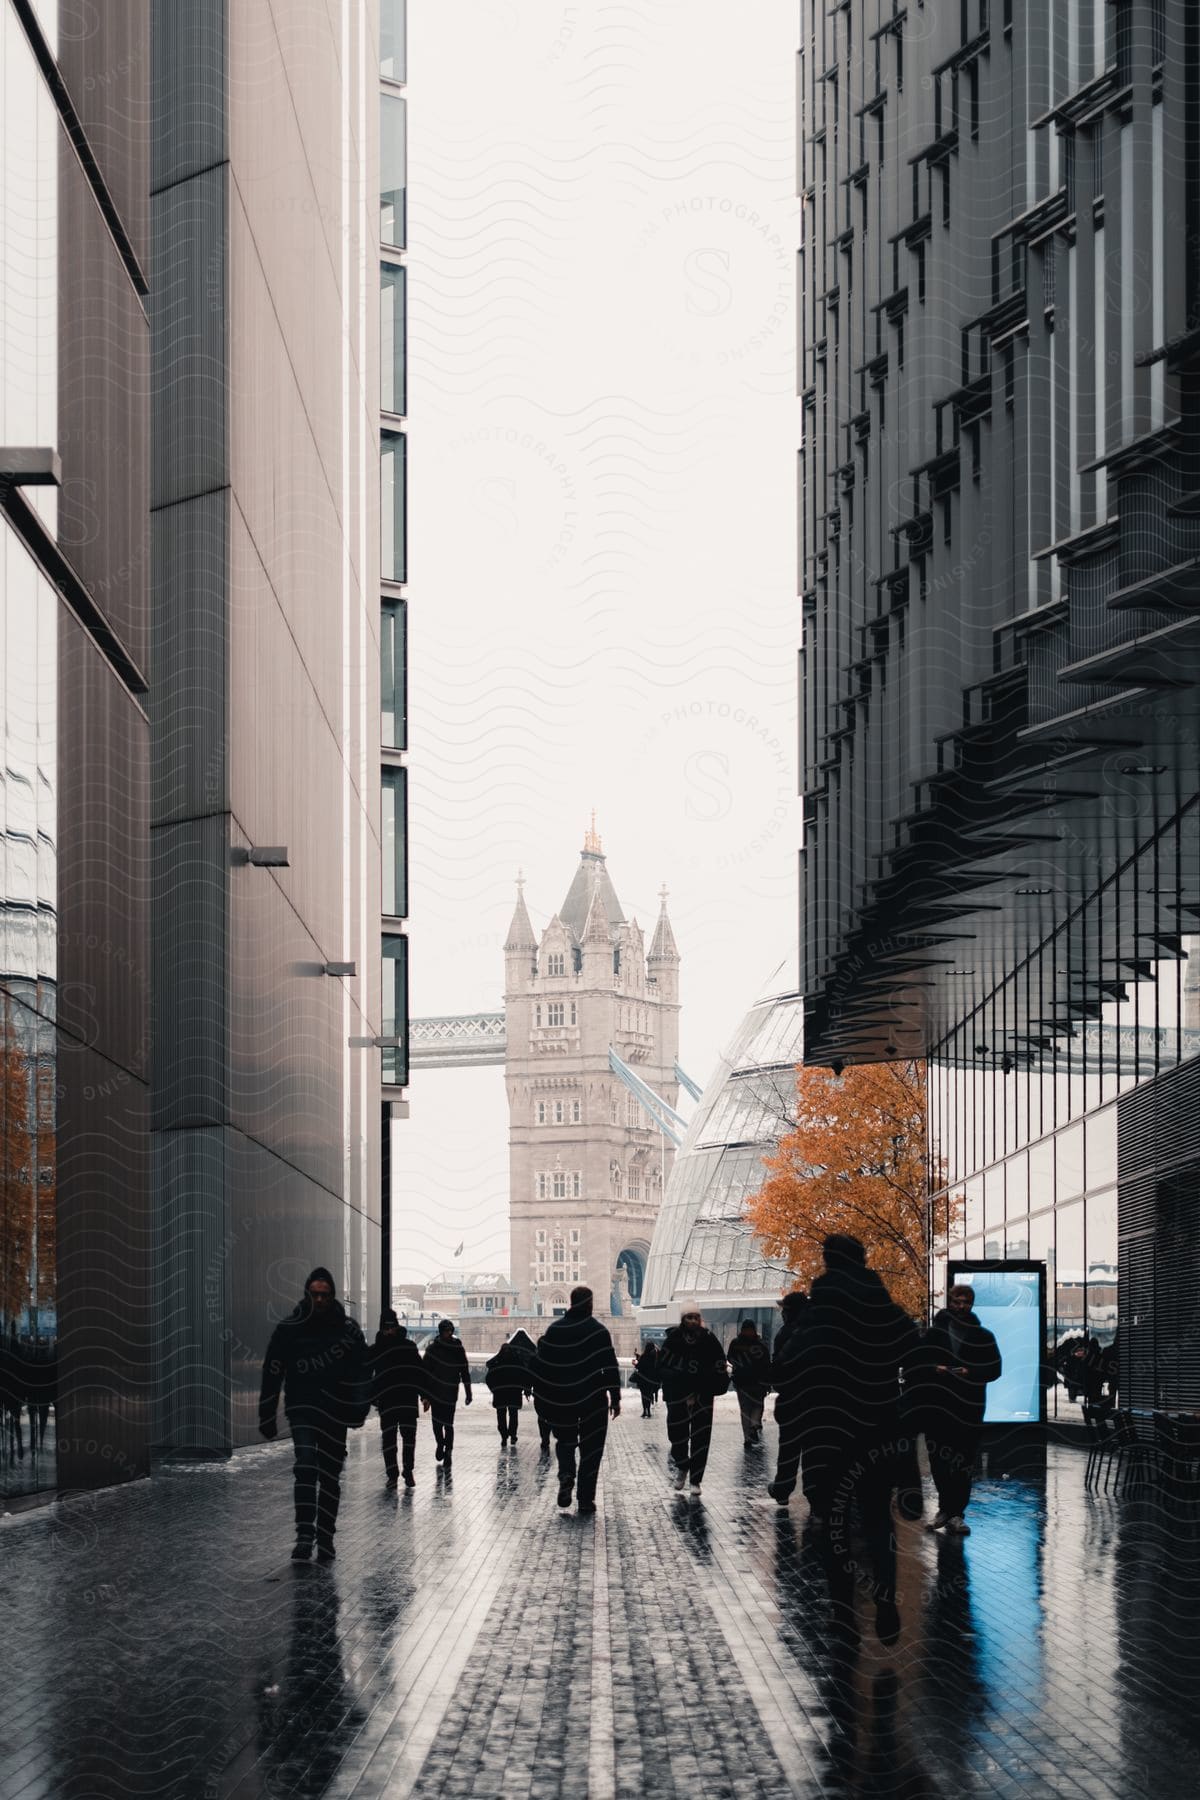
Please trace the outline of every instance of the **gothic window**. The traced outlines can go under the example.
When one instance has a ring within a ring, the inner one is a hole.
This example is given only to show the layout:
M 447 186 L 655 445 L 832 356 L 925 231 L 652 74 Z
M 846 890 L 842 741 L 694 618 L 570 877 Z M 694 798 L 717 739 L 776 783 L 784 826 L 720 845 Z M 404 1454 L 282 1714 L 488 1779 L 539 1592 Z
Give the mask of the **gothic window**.
M 549 1002 L 546 1009 L 547 1013 L 547 1022 L 550 1027 L 562 1026 L 564 1022 L 564 1006 L 562 1002 Z
M 582 1181 L 581 1172 L 575 1171 L 572 1176 L 572 1197 L 577 1198 L 582 1197 Z
M 615 1125 L 619 1123 L 619 1108 L 620 1102 L 618 1093 L 615 1090 L 611 1096 L 611 1123 Z
M 571 1122 L 575 1124 L 581 1123 L 582 1116 L 581 1111 L 581 1104 L 580 1100 L 576 1099 L 572 1103 L 572 1107 Z
M 635 1128 L 641 1123 L 641 1114 L 639 1101 L 632 1095 L 628 1095 L 626 1103 L 626 1123 L 630 1128 Z
M 628 1173 L 628 1198 L 632 1200 L 640 1199 L 642 1191 L 641 1184 L 641 1170 L 632 1165 Z
M 547 1196 L 547 1176 L 543 1173 L 536 1176 L 537 1197 L 544 1200 Z
M 614 1195 L 619 1200 L 622 1195 L 622 1173 L 619 1167 L 614 1167 L 612 1174 L 612 1183 Z
M 540 1028 L 542 1024 L 542 1007 L 540 1003 L 536 1003 L 534 1007 L 534 1022 L 535 1028 Z
M 547 1241 L 547 1235 L 544 1228 L 538 1228 L 535 1234 L 535 1241 L 538 1246 L 545 1245 Z
M 566 1112 L 565 1102 L 559 1100 L 554 1103 L 554 1120 L 556 1124 L 561 1124 L 565 1122 Z
M 547 1116 L 546 1102 L 538 1101 L 536 1108 L 536 1123 L 543 1126 L 546 1122 Z
M 548 957 L 547 974 L 552 977 L 565 975 L 565 957 L 563 952 L 551 952 Z
M 566 1197 L 567 1179 L 565 1172 L 557 1169 L 552 1176 L 552 1187 L 553 1197 L 558 1198 Z
M 569 1007 L 569 1021 L 572 1026 L 578 1024 L 577 1006 L 576 1002 L 572 1000 Z
M 569 1235 L 569 1241 L 574 1246 L 578 1246 L 581 1241 L 581 1234 L 579 1228 L 571 1228 Z

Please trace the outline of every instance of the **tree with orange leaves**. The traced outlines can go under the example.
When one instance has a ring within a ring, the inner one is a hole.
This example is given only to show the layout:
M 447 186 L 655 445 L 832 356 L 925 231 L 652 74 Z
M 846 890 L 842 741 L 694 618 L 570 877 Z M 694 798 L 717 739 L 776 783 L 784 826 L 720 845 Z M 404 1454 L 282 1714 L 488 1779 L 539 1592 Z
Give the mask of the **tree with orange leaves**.
M 871 1267 L 883 1278 L 894 1300 L 913 1316 L 924 1316 L 927 1304 L 930 1243 L 925 1067 L 919 1060 L 884 1064 L 851 1066 L 840 1076 L 825 1068 L 801 1066 L 797 1071 L 795 1128 L 764 1161 L 770 1176 L 758 1194 L 747 1202 L 747 1214 L 767 1256 L 783 1260 L 801 1284 L 807 1287 L 823 1268 L 821 1245 L 826 1235 L 843 1232 L 862 1241 Z

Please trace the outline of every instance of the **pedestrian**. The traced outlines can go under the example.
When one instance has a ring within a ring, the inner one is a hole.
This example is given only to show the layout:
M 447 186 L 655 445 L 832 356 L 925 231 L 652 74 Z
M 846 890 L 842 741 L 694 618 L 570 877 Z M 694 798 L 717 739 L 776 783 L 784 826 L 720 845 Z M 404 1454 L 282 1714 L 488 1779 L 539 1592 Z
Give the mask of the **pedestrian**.
M 674 1488 L 680 1492 L 690 1480 L 692 1496 L 699 1496 L 711 1440 L 714 1398 L 728 1390 L 729 1376 L 725 1355 L 715 1335 L 704 1327 L 701 1312 L 691 1307 L 682 1313 L 679 1325 L 669 1330 L 658 1358 L 658 1371 L 666 1404 L 670 1457 L 675 1466 Z
M 485 1381 L 492 1394 L 502 1448 L 510 1442 L 516 1446 L 518 1431 L 518 1416 L 523 1404 L 523 1396 L 532 1392 L 532 1375 L 511 1343 L 505 1342 L 486 1365 Z
M 402 1447 L 402 1470 L 405 1487 L 415 1486 L 415 1448 L 420 1402 L 424 1392 L 424 1377 L 420 1353 L 392 1309 L 381 1312 L 379 1329 L 371 1354 L 371 1399 L 380 1416 L 381 1438 L 387 1487 L 397 1487 L 400 1474 L 397 1457 L 397 1437 Z
M 539 1433 L 541 1456 L 548 1457 L 551 1451 L 551 1428 L 549 1420 L 544 1417 L 540 1408 L 536 1386 L 533 1381 L 540 1339 L 535 1343 L 523 1328 L 518 1328 L 509 1341 L 523 1363 L 533 1390 L 534 1411 Z
M 746 1319 L 741 1322 L 739 1333 L 730 1343 L 727 1355 L 739 1404 L 745 1449 L 761 1442 L 765 1399 L 771 1389 L 771 1361 L 769 1349 L 759 1335 L 756 1322 Z
M 598 1475 L 606 1441 L 609 1417 L 620 1416 L 620 1373 L 609 1331 L 593 1316 L 593 1291 L 583 1286 L 571 1290 L 569 1311 L 550 1325 L 539 1341 L 533 1388 L 540 1417 L 547 1421 L 555 1436 L 559 1478 L 557 1506 L 570 1507 L 576 1489 L 579 1515 L 594 1514 Z
M 301 1302 L 273 1331 L 264 1361 L 259 1406 L 259 1429 L 264 1438 L 274 1439 L 278 1434 L 277 1409 L 282 1388 L 285 1413 L 293 1440 L 296 1541 L 291 1560 L 308 1561 L 315 1541 L 318 1562 L 330 1563 L 335 1557 L 334 1538 L 340 1501 L 340 1477 L 346 1454 L 347 1429 L 364 1424 L 369 1405 L 367 1350 L 362 1331 L 337 1299 L 334 1279 L 328 1269 L 317 1266 L 307 1278 Z
M 659 1395 L 658 1354 L 656 1345 L 651 1341 L 642 1347 L 641 1351 L 634 1356 L 632 1384 L 637 1387 L 641 1397 L 643 1418 L 650 1418 L 653 1406 Z
M 801 1465 L 804 1419 L 800 1356 L 809 1301 L 806 1292 L 796 1289 L 783 1296 L 779 1303 L 783 1324 L 775 1338 L 772 1350 L 771 1377 L 776 1392 L 775 1417 L 780 1432 L 776 1478 L 768 1487 L 768 1494 L 782 1506 L 787 1506 L 794 1491 Z M 820 1526 L 824 1522 L 812 1505 L 812 1496 L 806 1485 L 805 1490 L 814 1524 Z
M 450 1475 L 454 1440 L 454 1419 L 460 1381 L 463 1388 L 465 1406 L 472 1405 L 472 1390 L 469 1364 L 462 1341 L 455 1336 L 453 1321 L 443 1318 L 439 1323 L 436 1336 L 425 1351 L 423 1366 L 425 1383 L 424 1408 L 431 1412 L 435 1444 L 435 1459 Z
M 879 1274 L 867 1267 L 863 1244 L 851 1237 L 835 1233 L 823 1241 L 825 1272 L 813 1282 L 805 1317 L 796 1376 L 801 1403 L 805 1483 L 815 1514 L 828 1521 L 830 1553 L 837 1565 L 857 1567 L 851 1540 L 852 1514 L 859 1513 L 867 1546 L 878 1636 L 885 1644 L 897 1641 L 900 1623 L 895 1601 L 895 1552 L 890 1505 L 900 1439 L 899 1380 L 901 1365 L 908 1363 L 918 1343 L 915 1323 L 893 1302 Z
M 945 1528 L 951 1535 L 970 1535 L 964 1517 L 969 1501 L 988 1384 L 1002 1375 L 1002 1360 L 995 1336 L 975 1317 L 973 1288 L 963 1282 L 951 1288 L 946 1308 L 938 1312 L 917 1353 L 907 1364 L 907 1384 L 913 1393 L 915 1416 L 924 1432 L 930 1467 L 938 1497 L 938 1509 L 929 1529 Z

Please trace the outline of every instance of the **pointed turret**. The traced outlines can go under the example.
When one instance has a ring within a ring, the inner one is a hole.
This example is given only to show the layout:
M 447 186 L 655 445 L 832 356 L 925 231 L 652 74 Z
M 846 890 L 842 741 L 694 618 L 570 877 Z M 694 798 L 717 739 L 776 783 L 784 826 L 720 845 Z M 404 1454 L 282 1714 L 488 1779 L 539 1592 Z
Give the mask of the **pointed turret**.
M 602 944 L 607 948 L 611 948 L 612 936 L 606 903 L 598 880 L 593 880 L 592 892 L 580 941 L 585 945 L 594 944 Z
M 668 891 L 665 886 L 660 891 L 661 908 L 655 932 L 648 955 L 648 963 L 673 963 L 678 966 L 680 957 L 667 911 L 666 903 Z
M 519 870 L 517 880 L 517 901 L 504 945 L 506 980 L 508 990 L 513 991 L 525 985 L 536 972 L 537 941 L 524 898 L 524 876 Z

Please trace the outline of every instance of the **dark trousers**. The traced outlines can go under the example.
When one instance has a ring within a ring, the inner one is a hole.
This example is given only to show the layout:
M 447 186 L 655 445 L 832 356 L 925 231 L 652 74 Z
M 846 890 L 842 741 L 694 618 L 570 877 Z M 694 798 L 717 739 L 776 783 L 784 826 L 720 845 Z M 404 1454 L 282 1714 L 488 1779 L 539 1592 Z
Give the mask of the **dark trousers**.
M 504 1401 L 495 1404 L 498 1431 L 502 1438 L 509 1437 L 515 1442 L 517 1437 L 520 1403 L 512 1403 Z
M 566 1488 L 577 1487 L 578 1502 L 585 1504 L 594 1502 L 600 1466 L 605 1447 L 608 1427 L 608 1407 L 606 1402 L 593 1407 L 564 1422 L 555 1422 L 552 1427 L 556 1441 L 558 1469 L 560 1485 Z M 575 1465 L 578 1451 L 578 1471 Z
M 709 1399 L 690 1404 L 686 1401 L 667 1401 L 667 1424 L 672 1461 L 689 1475 L 694 1484 L 699 1484 L 706 1468 L 713 1424 L 713 1401 Z
M 804 1444 L 805 1488 L 814 1511 L 828 1522 L 830 1555 L 843 1576 L 868 1587 L 875 1602 L 895 1600 L 896 1558 L 890 1502 L 896 1477 L 894 1437 L 873 1433 L 854 1438 L 815 1429 Z M 854 1523 L 859 1525 L 867 1551 L 868 1569 L 862 1567 L 853 1538 Z
M 314 1531 L 318 1540 L 331 1540 L 334 1534 L 340 1501 L 340 1476 L 346 1457 L 346 1425 L 331 1424 L 323 1415 L 318 1421 L 291 1416 L 290 1421 L 294 1451 L 294 1490 L 296 1530 L 299 1537 L 312 1538 Z
M 551 1446 L 552 1428 L 551 1423 L 538 1412 L 537 1419 L 541 1448 L 548 1452 Z
M 744 1439 L 748 1443 L 752 1440 L 754 1432 L 762 1428 L 765 1396 L 751 1394 L 739 1388 L 737 1393 Z
M 403 1456 L 403 1473 L 407 1476 L 413 1473 L 414 1468 L 417 1421 L 415 1414 L 409 1411 L 386 1411 L 380 1415 L 382 1447 L 386 1471 L 389 1479 L 396 1479 L 398 1472 L 397 1449 L 397 1436 L 401 1441 Z
M 430 1408 L 433 1432 L 436 1446 L 444 1452 L 444 1460 L 448 1461 L 451 1457 L 454 1441 L 454 1419 L 456 1407 L 455 1402 L 446 1403 L 433 1401 Z
M 643 1413 L 643 1417 L 649 1417 L 654 1403 L 658 1396 L 657 1388 L 650 1386 L 640 1386 L 640 1390 Z
M 936 1425 L 927 1426 L 925 1436 L 930 1468 L 937 1492 L 939 1511 L 948 1517 L 957 1517 L 965 1511 L 971 1496 L 973 1476 L 980 1434 L 978 1427 L 955 1421 L 939 1420 Z

